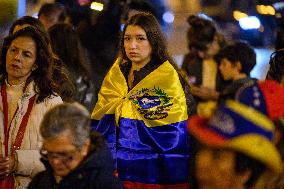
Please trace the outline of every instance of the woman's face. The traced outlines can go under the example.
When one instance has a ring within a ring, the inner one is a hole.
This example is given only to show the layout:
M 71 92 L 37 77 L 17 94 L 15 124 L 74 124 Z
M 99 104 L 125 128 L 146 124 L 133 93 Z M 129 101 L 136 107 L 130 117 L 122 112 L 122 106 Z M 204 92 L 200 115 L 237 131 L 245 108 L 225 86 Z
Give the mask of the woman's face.
M 8 82 L 11 84 L 19 84 L 25 82 L 27 78 L 31 75 L 32 71 L 37 68 L 36 61 L 37 51 L 35 42 L 32 38 L 22 36 L 24 37 L 18 37 L 12 41 L 11 45 L 8 49 L 6 56 L 6 69 L 8 76 Z
M 140 26 L 132 25 L 128 25 L 125 32 L 124 37 L 124 48 L 127 56 L 133 64 L 136 64 L 142 66 L 142 67 L 146 65 L 151 59 L 152 48 L 150 43 L 145 32 Z
M 207 46 L 208 50 L 207 48 L 207 56 L 210 58 L 214 57 L 220 50 L 220 46 L 218 42 L 218 37 L 215 35 L 213 42 L 208 45 Z

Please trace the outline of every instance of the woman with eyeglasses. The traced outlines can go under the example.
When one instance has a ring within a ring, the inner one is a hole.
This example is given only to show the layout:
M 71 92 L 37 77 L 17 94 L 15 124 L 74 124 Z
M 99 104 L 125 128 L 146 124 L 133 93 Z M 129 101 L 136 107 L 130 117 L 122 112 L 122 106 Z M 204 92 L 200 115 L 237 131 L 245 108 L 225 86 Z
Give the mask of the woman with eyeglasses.
M 1 55 L 2 64 L 0 70 L 0 141 L 0 188 L 10 189 L 17 188 L 15 189 L 26 188 L 32 177 L 37 173 L 43 169 L 43 167 L 40 161 L 39 147 L 41 143 L 39 132 L 39 125 L 44 115 L 49 109 L 58 104 L 62 103 L 62 98 L 55 94 L 56 86 L 51 76 L 53 63 L 52 52 L 48 45 L 47 37 L 32 27 L 26 27 L 9 36 L 5 40 Z
M 28 188 L 31 189 L 52 189 L 54 188 L 63 189 L 123 189 L 118 179 L 114 176 L 112 156 L 102 136 L 95 132 L 90 132 L 90 125 L 91 123 L 89 113 L 82 105 L 77 104 L 69 104 L 65 103 L 57 106 L 48 112 L 45 116 L 41 124 L 40 131 L 43 139 L 43 143 L 41 151 L 42 161 L 46 167 L 46 170 L 34 177 Z

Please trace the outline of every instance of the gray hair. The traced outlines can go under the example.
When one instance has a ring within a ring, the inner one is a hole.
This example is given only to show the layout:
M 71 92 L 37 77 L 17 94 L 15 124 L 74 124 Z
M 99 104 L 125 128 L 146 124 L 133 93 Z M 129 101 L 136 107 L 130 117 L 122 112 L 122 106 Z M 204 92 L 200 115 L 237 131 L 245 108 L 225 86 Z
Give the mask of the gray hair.
M 47 112 L 44 117 L 41 123 L 40 128 L 40 133 L 43 139 L 52 139 L 57 137 L 61 134 L 66 131 L 70 131 L 72 135 L 72 144 L 76 146 L 77 148 L 81 148 L 84 144 L 86 140 L 90 138 L 91 122 L 90 115 L 87 109 L 81 105 L 77 103 L 65 103 L 56 106 Z

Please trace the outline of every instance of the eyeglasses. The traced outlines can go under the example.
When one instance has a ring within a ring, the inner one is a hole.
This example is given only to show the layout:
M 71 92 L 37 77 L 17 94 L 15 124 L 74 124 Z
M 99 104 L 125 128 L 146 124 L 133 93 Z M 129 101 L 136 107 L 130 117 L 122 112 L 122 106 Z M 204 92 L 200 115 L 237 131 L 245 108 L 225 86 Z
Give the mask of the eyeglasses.
M 62 152 L 48 152 L 47 150 L 41 149 L 40 152 L 42 158 L 46 160 L 52 160 L 56 159 L 59 160 L 65 164 L 67 164 L 71 162 L 76 159 L 76 155 L 80 150 L 78 149 L 70 151 Z

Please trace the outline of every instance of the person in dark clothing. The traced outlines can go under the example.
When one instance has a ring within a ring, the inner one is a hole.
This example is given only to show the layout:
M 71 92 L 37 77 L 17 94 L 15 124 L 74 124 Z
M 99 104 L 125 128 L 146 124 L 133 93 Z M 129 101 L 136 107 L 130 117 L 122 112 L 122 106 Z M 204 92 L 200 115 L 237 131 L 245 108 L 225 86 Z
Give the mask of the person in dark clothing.
M 111 189 L 122 189 L 120 182 L 114 175 L 113 163 L 111 154 L 102 136 L 96 132 L 90 132 L 90 121 L 89 112 L 84 107 L 79 104 L 70 104 L 66 103 L 55 107 L 46 114 L 41 124 L 40 131 L 43 138 L 43 145 L 41 151 L 42 158 L 41 159 L 45 166 L 46 170 L 36 175 L 33 179 L 28 188 L 29 189 Z
M 228 46 L 221 51 L 219 55 L 221 62 L 219 66 L 219 69 L 222 75 L 223 79 L 227 81 L 232 81 L 224 90 L 219 93 L 219 102 L 223 102 L 227 99 L 235 99 L 236 94 L 240 89 L 246 85 L 250 85 L 258 80 L 250 77 L 250 73 L 253 68 L 256 64 L 256 54 L 252 48 L 247 43 L 243 42 L 236 42 L 236 43 Z
M 223 48 L 225 41 L 223 37 L 217 30 L 215 25 L 213 21 L 205 19 L 199 16 L 190 15 L 187 20 L 190 27 L 187 32 L 188 47 L 189 53 L 186 54 L 182 65 L 182 70 L 188 81 L 192 86 L 192 92 L 196 100 L 199 102 L 210 100 L 210 91 L 221 91 L 225 84 L 218 69 L 217 61 L 215 57 L 219 50 Z
M 86 49 L 86 53 L 89 58 L 90 63 L 91 67 L 91 78 L 95 86 L 95 91 L 99 91 L 101 87 L 102 82 L 107 72 L 113 64 L 118 55 L 119 41 L 120 40 L 121 24 L 122 17 L 124 17 L 127 4 L 127 0 L 112 0 L 104 3 L 104 8 L 101 12 L 95 11 L 89 8 L 89 6 L 80 6 L 78 2 L 72 1 L 65 1 L 65 6 L 71 19 L 71 23 L 74 27 L 78 34 L 82 45 Z
M 75 95 L 74 99 L 82 104 L 90 111 L 92 110 L 95 104 L 96 98 L 96 93 L 93 82 L 91 80 L 91 75 L 90 70 L 87 63 L 87 59 L 84 55 L 77 33 L 75 32 L 70 24 L 66 24 L 60 23 L 62 24 L 56 24 L 49 29 L 48 31 L 51 41 L 52 49 L 61 60 L 68 71 L 70 80 L 71 80 L 76 88 Z
M 238 91 L 240 91 L 245 87 L 253 85 L 258 80 L 250 77 L 250 73 L 256 63 L 256 54 L 252 48 L 247 43 L 243 42 L 236 42 L 233 44 L 229 45 L 220 51 L 218 55 L 220 62 L 218 68 L 220 72 L 223 79 L 228 82 L 222 91 L 214 91 L 214 90 L 210 92 L 211 94 L 204 97 L 209 96 L 211 100 L 213 99 L 217 101 L 217 103 L 211 104 L 206 104 L 198 109 L 198 113 L 205 117 L 210 117 L 210 114 L 212 114 L 216 108 L 218 103 L 220 104 L 225 102 L 226 100 L 231 99 L 237 100 L 236 99 Z
M 39 20 L 41 21 L 47 31 L 51 26 L 52 26 L 58 23 L 64 23 L 64 22 L 66 18 L 66 12 L 65 8 L 62 4 L 58 3 L 46 3 L 42 5 L 39 11 L 38 16 Z
M 181 69 L 182 74 L 191 87 L 191 92 L 195 99 L 197 103 L 197 114 L 203 115 L 208 114 L 209 110 L 214 109 L 217 103 L 216 97 L 218 93 L 224 89 L 227 84 L 222 77 L 220 72 L 218 68 L 218 64 L 219 60 L 216 56 L 221 49 L 224 48 L 226 42 L 224 36 L 218 32 L 214 21 L 205 18 L 199 15 L 190 15 L 187 20 L 189 27 L 187 33 L 188 48 L 189 52 L 185 55 Z
M 215 94 L 211 97 L 216 100 L 217 100 L 221 103 L 229 99 L 235 99 L 237 92 L 243 87 L 254 84 L 258 80 L 250 77 L 250 73 L 256 63 L 256 54 L 252 48 L 247 43 L 243 42 L 237 42 L 224 48 L 218 55 L 218 57 L 220 60 L 219 68 L 221 75 L 225 81 L 229 82 L 223 90 L 219 92 L 215 91 Z

